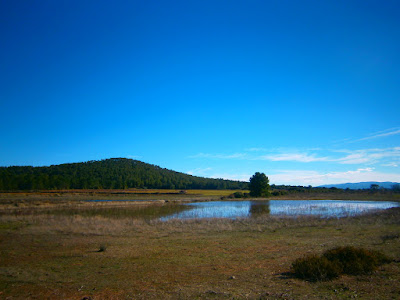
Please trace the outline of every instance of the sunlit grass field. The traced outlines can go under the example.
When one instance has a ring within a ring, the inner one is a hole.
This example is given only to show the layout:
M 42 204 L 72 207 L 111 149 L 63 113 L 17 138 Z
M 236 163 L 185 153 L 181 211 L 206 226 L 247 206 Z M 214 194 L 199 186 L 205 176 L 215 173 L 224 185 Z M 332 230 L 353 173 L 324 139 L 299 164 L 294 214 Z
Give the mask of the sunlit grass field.
M 111 190 L 107 189 L 79 189 L 77 190 L 51 190 L 19 192 L 7 193 L 8 194 L 22 194 L 29 195 L 33 194 L 44 195 L 54 195 L 73 194 L 77 195 L 94 194 L 112 194 L 116 195 L 121 194 L 128 194 L 126 195 L 135 194 L 181 194 L 183 190 L 175 189 L 115 189 Z M 184 194 L 210 196 L 217 195 L 219 196 L 228 195 L 237 191 L 238 190 L 189 190 L 184 190 Z M 245 191 L 241 190 L 243 192 L 249 192 Z
M 152 189 L 138 189 L 116 190 L 105 190 L 98 189 L 94 190 L 57 190 L 35 191 L 7 192 L 0 192 L 0 204 L 20 202 L 33 202 L 38 201 L 39 204 L 48 203 L 59 203 L 65 201 L 105 200 L 177 200 L 194 200 L 198 199 L 209 200 L 216 200 L 223 196 L 227 196 L 237 191 L 235 190 L 184 190 Z M 249 192 L 247 191 L 241 191 L 242 192 Z

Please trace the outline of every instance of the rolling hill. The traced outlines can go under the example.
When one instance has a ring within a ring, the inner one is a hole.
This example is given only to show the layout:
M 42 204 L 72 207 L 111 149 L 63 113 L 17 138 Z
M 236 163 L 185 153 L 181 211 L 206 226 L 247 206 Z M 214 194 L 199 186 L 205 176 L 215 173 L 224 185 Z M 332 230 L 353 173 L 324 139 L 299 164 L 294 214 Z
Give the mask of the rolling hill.
M 162 189 L 248 189 L 248 183 L 246 182 L 198 177 L 166 169 L 136 160 L 123 158 L 112 158 L 98 161 L 93 161 L 55 165 L 43 167 L 21 166 L 0 167 L 0 190 L 36 190 L 59 189 L 116 189 L 139 188 Z

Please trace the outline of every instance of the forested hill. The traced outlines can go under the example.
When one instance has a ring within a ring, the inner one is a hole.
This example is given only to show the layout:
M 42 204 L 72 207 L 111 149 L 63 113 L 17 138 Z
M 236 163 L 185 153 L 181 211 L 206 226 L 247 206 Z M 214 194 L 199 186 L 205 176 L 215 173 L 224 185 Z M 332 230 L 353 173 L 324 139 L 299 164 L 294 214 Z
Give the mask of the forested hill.
M 123 158 L 113 158 L 99 161 L 91 161 L 80 163 L 63 164 L 44 167 L 20 166 L 0 167 L 0 190 L 35 190 L 58 189 L 115 189 L 138 188 L 161 189 L 247 189 L 249 183 L 245 182 L 217 179 L 213 179 L 193 176 L 177 172 L 135 160 Z

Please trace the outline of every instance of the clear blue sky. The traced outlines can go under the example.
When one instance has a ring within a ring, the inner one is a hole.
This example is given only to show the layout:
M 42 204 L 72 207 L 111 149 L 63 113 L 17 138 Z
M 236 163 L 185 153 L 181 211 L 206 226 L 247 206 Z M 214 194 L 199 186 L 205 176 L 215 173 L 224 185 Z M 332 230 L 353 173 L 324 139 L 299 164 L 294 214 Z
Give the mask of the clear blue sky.
M 301 185 L 365 181 L 400 181 L 400 32 L 400 1 L 337 0 L 295 1 L 276 0 L 266 1 L 99 1 L 23 1 L 5 0 L 0 2 L 0 113 L 0 165 L 46 165 L 121 157 L 133 158 L 178 171 L 208 177 L 219 177 L 246 180 L 257 171 L 266 173 L 272 183 Z

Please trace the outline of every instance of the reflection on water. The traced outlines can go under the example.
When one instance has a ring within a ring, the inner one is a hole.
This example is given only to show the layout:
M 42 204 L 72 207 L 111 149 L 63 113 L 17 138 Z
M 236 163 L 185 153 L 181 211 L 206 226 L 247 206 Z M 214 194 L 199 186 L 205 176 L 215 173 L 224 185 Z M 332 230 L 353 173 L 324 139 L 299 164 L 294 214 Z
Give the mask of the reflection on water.
M 226 201 L 206 202 L 190 203 L 186 204 L 190 209 L 175 213 L 161 218 L 162 220 L 166 220 L 174 218 L 182 219 L 205 218 L 245 218 L 254 217 L 267 214 L 274 215 L 284 215 L 291 216 L 312 215 L 326 217 L 340 217 L 356 215 L 375 210 L 385 209 L 393 207 L 398 207 L 399 203 L 395 202 L 381 201 L 361 201 L 339 200 L 271 200 L 267 201 Z
M 369 211 L 383 209 L 400 206 L 400 203 L 383 201 L 360 201 L 338 200 L 270 200 L 268 201 L 217 201 L 167 205 L 159 204 L 151 205 L 113 206 L 94 205 L 88 207 L 84 206 L 82 207 L 36 208 L 26 209 L 16 208 L 12 210 L 0 211 L 0 216 L 5 214 L 18 215 L 40 215 L 44 214 L 55 215 L 79 215 L 85 217 L 91 217 L 98 216 L 117 219 L 128 218 L 151 220 L 166 220 L 175 218 L 180 219 L 209 218 L 228 218 L 232 219 L 258 217 L 268 215 L 297 216 L 306 215 L 316 215 L 324 217 L 341 217 L 361 214 Z
M 270 214 L 271 210 L 270 209 L 270 201 L 250 201 L 249 215 L 252 216 L 257 216 L 266 215 Z
M 172 205 L 164 205 L 160 204 L 148 205 L 136 205 L 128 206 L 124 205 L 120 206 L 118 204 L 115 206 L 106 206 L 100 205 L 86 206 L 78 207 L 80 206 L 62 207 L 64 206 L 56 207 L 43 207 L 19 208 L 4 210 L 0 210 L 0 217 L 3 215 L 13 215 L 17 216 L 30 215 L 43 215 L 66 216 L 99 217 L 118 219 L 122 219 L 126 218 L 133 219 L 156 220 L 165 217 L 187 210 L 191 210 L 191 207 L 180 204 Z M 119 201 L 106 200 L 109 202 L 113 202 L 118 203 Z M 96 202 L 103 202 L 102 200 Z

